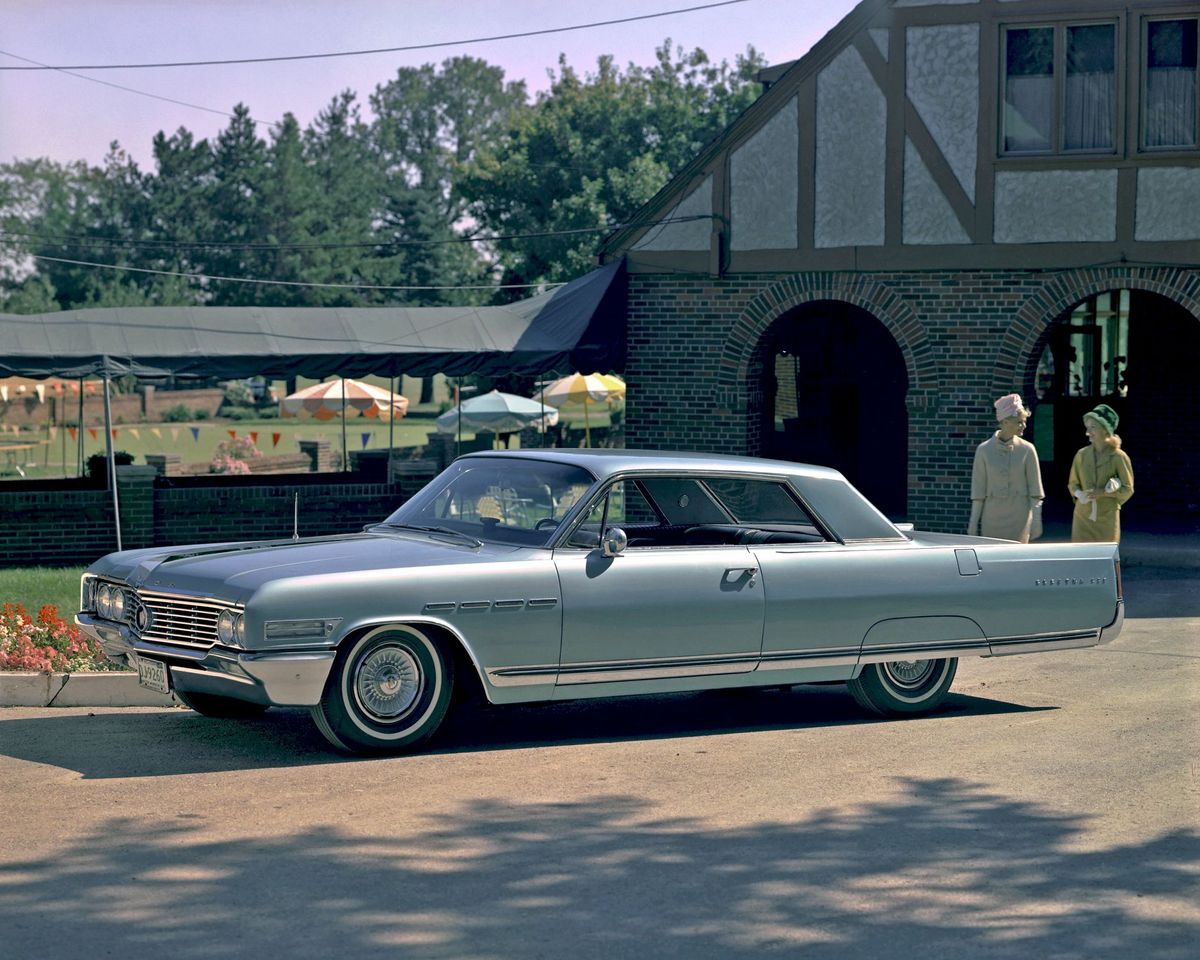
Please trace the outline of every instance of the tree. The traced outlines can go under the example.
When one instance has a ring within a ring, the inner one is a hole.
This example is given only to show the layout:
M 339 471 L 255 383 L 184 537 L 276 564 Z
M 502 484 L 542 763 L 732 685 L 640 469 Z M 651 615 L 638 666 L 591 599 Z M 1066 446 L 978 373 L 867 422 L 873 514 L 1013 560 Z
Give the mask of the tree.
M 591 268 L 600 233 L 627 220 L 758 95 L 759 88 L 752 76 L 764 63 L 752 47 L 730 67 L 725 61 L 714 65 L 702 50 L 673 52 L 668 39 L 657 51 L 656 64 L 649 69 L 631 65 L 622 73 L 608 56 L 600 58 L 595 72 L 582 77 L 562 57 L 550 87 L 499 140 L 477 154 L 460 183 L 463 195 L 471 201 L 470 211 L 481 226 L 494 234 L 561 234 L 503 243 L 499 248 L 506 281 L 568 280 Z

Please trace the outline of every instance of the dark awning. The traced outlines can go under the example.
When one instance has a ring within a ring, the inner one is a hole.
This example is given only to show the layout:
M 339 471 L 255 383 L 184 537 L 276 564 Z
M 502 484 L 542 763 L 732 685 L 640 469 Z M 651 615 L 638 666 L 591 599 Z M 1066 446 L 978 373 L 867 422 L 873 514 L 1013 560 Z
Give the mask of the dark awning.
M 310 307 L 153 307 L 88 309 L 31 315 L 0 314 L 0 376 L 61 377 L 186 374 L 235 378 L 262 375 L 275 378 L 373 375 L 394 375 L 539 373 L 550 371 L 623 371 L 625 352 L 625 285 L 623 262 L 606 265 L 551 292 L 502 306 L 330 308 Z

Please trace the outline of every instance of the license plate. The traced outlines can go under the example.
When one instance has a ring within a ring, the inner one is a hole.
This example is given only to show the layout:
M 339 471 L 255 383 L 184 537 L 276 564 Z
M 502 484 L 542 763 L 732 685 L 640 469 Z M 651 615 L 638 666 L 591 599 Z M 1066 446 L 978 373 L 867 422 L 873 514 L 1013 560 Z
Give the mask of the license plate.
M 170 692 L 170 684 L 169 671 L 165 663 L 139 657 L 137 661 L 138 676 L 141 685 L 160 693 L 166 694 Z

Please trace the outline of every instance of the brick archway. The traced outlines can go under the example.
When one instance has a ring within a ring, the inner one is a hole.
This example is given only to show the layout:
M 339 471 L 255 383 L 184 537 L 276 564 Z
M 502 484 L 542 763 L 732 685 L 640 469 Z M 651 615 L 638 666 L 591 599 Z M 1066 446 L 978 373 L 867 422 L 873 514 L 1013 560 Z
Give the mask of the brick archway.
M 1115 289 L 1125 288 L 1155 293 L 1176 302 L 1200 321 L 1200 283 L 1194 270 L 1179 268 L 1118 266 L 1105 269 L 1080 269 L 1065 271 L 1049 277 L 1041 289 L 1022 305 L 1004 337 L 998 351 L 992 378 L 992 392 L 996 395 L 1014 391 L 1026 396 L 1034 395 L 1034 377 L 1039 355 L 1038 347 L 1047 331 L 1065 311 L 1091 296 Z
M 745 428 L 745 449 L 754 455 L 759 452 L 752 398 L 752 366 L 763 339 L 775 322 L 794 308 L 820 301 L 841 301 L 863 309 L 884 325 L 898 346 L 904 361 L 909 386 L 907 400 L 910 409 L 924 409 L 936 406 L 939 383 L 931 347 L 924 326 L 911 306 L 890 288 L 862 274 L 795 274 L 771 284 L 746 305 L 726 336 L 717 371 L 717 392 L 725 407 L 741 418 Z

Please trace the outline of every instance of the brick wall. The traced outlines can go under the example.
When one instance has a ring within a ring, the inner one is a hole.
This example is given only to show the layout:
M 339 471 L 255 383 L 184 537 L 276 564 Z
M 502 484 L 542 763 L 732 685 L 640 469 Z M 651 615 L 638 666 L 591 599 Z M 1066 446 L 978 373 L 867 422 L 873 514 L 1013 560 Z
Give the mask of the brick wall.
M 757 349 L 770 325 L 794 308 L 820 300 L 842 300 L 867 310 L 889 329 L 903 353 L 908 379 L 908 517 L 923 529 L 962 531 L 969 512 L 969 479 L 974 448 L 995 428 L 991 413 L 994 397 L 1016 390 L 1030 402 L 1035 398 L 1033 376 L 1046 329 L 1066 310 L 1092 294 L 1124 287 L 1159 293 L 1200 318 L 1200 270 L 1118 266 L 1063 271 L 962 271 L 873 273 L 747 274 L 732 276 L 631 274 L 629 279 L 626 435 L 630 447 L 759 453 L 763 354 Z M 1140 489 L 1125 516 L 1200 519 L 1196 478 L 1200 473 L 1194 404 L 1195 357 L 1179 357 L 1176 394 L 1153 409 L 1139 409 L 1138 422 L 1121 428 L 1137 474 L 1139 448 L 1178 452 L 1173 474 L 1158 477 L 1153 490 Z
M 224 390 L 212 388 L 172 391 L 158 391 L 151 385 L 143 393 L 114 394 L 109 398 L 113 423 L 135 425 L 143 422 L 162 423 L 164 413 L 183 403 L 191 412 L 202 410 L 210 417 L 216 414 L 222 402 Z M 0 400 L 0 425 L 43 426 L 47 423 L 74 424 L 79 420 L 79 394 L 58 396 L 48 391 L 44 402 L 39 402 L 35 394 L 28 392 L 19 396 L 11 394 L 8 402 Z M 83 422 L 85 426 L 100 426 L 104 424 L 103 386 L 93 383 L 94 392 L 85 394 Z
M 299 534 L 303 537 L 359 531 L 367 523 L 382 519 L 402 502 L 401 488 L 383 483 L 362 483 L 342 478 L 294 476 L 269 482 L 260 477 L 209 477 L 159 478 L 153 466 L 118 467 L 123 547 L 129 549 L 159 545 L 291 537 L 295 496 L 299 497 Z M 83 480 L 21 482 L 0 484 L 0 567 L 86 565 L 116 548 L 111 495 L 101 485 Z

